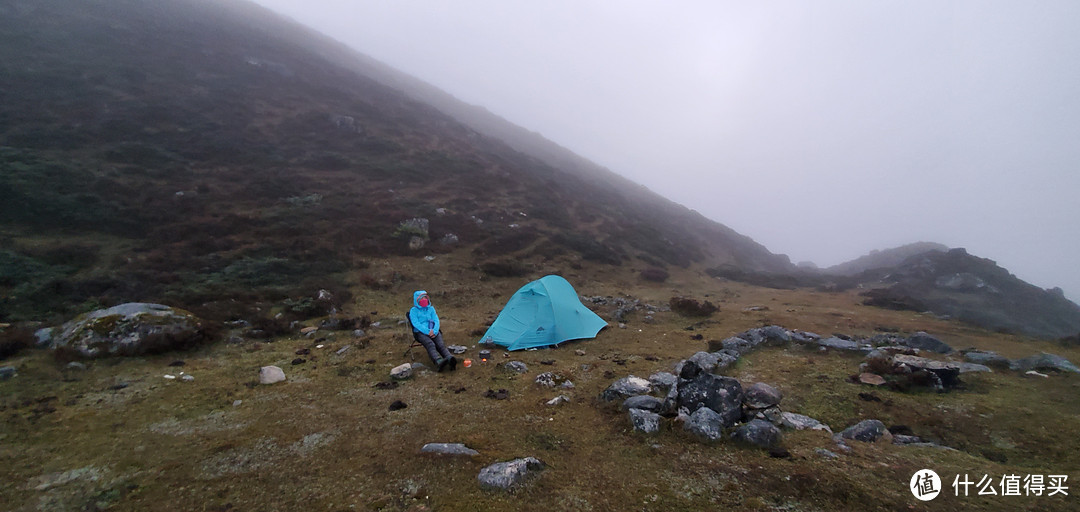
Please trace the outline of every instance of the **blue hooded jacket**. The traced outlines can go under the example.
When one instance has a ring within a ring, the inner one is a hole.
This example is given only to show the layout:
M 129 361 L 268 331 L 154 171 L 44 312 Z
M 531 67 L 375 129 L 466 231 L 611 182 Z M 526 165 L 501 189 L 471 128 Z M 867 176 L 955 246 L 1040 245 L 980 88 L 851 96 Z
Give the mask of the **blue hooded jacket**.
M 414 307 L 410 309 L 409 315 L 414 331 L 426 334 L 430 331 L 434 331 L 437 335 L 440 330 L 440 322 L 434 307 L 430 305 L 430 297 L 428 307 L 421 307 L 418 302 L 421 296 L 426 296 L 427 292 L 423 290 L 419 290 L 414 293 Z

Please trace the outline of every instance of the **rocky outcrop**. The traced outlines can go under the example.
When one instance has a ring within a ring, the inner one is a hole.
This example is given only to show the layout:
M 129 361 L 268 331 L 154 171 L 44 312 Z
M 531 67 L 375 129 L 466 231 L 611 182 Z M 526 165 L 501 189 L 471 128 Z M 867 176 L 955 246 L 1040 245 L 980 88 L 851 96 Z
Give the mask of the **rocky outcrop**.
M 1012 361 L 1010 365 L 1011 369 L 1017 371 L 1053 371 L 1075 373 L 1080 373 L 1080 369 L 1075 365 L 1066 359 L 1058 355 L 1043 352 L 1025 358 Z
M 688 411 L 692 413 L 701 408 L 709 408 L 720 416 L 722 427 L 731 427 L 742 418 L 742 404 L 744 395 L 741 383 L 735 378 L 713 375 L 704 371 L 692 362 L 687 362 L 681 372 L 677 390 L 677 407 Z
M 48 346 L 53 350 L 80 357 L 131 356 L 191 348 L 206 339 L 206 333 L 200 320 L 189 312 L 163 305 L 146 303 L 127 303 L 82 315 L 62 326 L 58 333 L 54 332 Z

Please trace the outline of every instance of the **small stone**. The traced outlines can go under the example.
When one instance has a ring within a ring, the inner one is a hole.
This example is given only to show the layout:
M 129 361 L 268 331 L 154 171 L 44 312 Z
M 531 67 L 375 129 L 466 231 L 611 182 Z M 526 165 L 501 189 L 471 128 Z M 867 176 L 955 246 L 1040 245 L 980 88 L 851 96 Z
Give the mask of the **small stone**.
M 874 442 L 883 437 L 887 430 L 883 422 L 875 419 L 868 419 L 860 422 L 844 430 L 840 435 L 841 438 L 855 440 L 865 442 Z
M 276 366 L 265 366 L 260 369 L 259 376 L 260 384 L 267 385 L 287 380 L 285 374 L 281 368 Z
M 530 476 L 545 467 L 544 463 L 534 457 L 527 457 L 505 462 L 495 463 L 482 469 L 478 475 L 478 480 L 482 488 L 500 490 L 507 490 L 520 485 Z
M 336 351 L 335 354 L 339 356 L 340 356 L 344 354 L 352 348 L 352 346 L 350 345 L 346 345 Z
M 782 399 L 782 393 L 766 383 L 758 382 L 745 389 L 744 400 L 744 404 L 753 409 L 764 409 L 778 405 Z
M 1047 378 L 1050 377 L 1046 374 L 1041 373 L 1033 370 L 1030 370 L 1026 372 L 1025 373 L 1026 376 L 1037 377 Z
M 168 380 L 175 380 L 176 378 L 176 376 L 168 374 L 167 374 L 162 377 Z
M 790 412 L 782 412 L 780 424 L 785 427 L 792 428 L 799 430 L 822 430 L 833 433 L 830 427 L 813 418 L 803 415 Z
M 479 455 L 478 451 L 472 449 L 461 443 L 426 443 L 421 449 L 421 453 L 426 453 L 439 455 L 458 456 L 474 456 Z
M 574 383 L 569 380 L 564 381 L 560 387 L 560 388 L 565 389 L 574 389 L 575 387 Z
M 578 349 L 576 350 L 575 351 L 575 355 L 580 356 L 585 356 L 586 354 L 586 352 L 584 350 Z
M 413 371 L 412 366 L 408 363 L 404 363 L 396 367 L 391 370 L 390 374 L 391 378 L 398 380 L 404 380 L 409 378 L 413 376 Z
M 195 380 L 195 378 L 191 375 L 183 375 L 181 379 L 183 381 L 187 382 L 191 382 Z
M 653 412 L 637 408 L 631 408 L 628 412 L 634 431 L 650 434 L 659 432 L 660 428 L 660 415 Z
M 526 364 L 520 361 L 510 361 L 504 364 L 504 369 L 511 372 L 520 373 L 524 373 L 528 372 L 528 368 Z
M 300 330 L 300 334 L 306 335 L 318 331 L 318 327 L 312 326 L 308 326 L 310 327 L 305 327 Z
M 296 358 L 291 361 L 292 366 L 293 365 L 298 365 L 302 364 L 306 362 L 306 359 L 302 358 Z
M 539 363 L 542 365 L 545 365 L 550 366 L 555 364 L 555 360 L 543 360 Z
M 547 387 L 554 387 L 560 382 L 564 379 L 562 377 L 551 372 L 545 372 L 538 375 L 535 380 L 536 384 Z
M 395 411 L 403 409 L 408 407 L 407 404 L 400 400 L 396 400 L 387 408 L 391 411 Z
M 546 402 L 547 405 L 552 406 L 557 406 L 568 402 L 571 400 L 565 395 L 560 395 Z
M 885 384 L 886 380 L 881 376 L 876 374 L 863 372 L 859 376 L 859 381 L 863 384 L 874 386 L 881 386 Z
M 17 376 L 16 368 L 12 366 L 5 366 L 0 368 L 0 380 L 6 380 Z
M 356 329 L 352 331 L 352 335 L 357 338 L 361 338 L 365 336 L 366 334 L 364 330 L 360 329 Z
M 68 370 L 86 371 L 87 367 L 84 363 L 73 361 L 68 363 L 65 367 Z
M 825 449 L 819 448 L 815 450 L 815 454 L 816 453 L 827 459 L 836 459 L 840 456 L 834 452 Z
M 242 405 L 243 401 L 238 399 L 239 400 L 234 400 L 232 404 L 234 408 L 235 407 L 240 407 L 238 406 Z

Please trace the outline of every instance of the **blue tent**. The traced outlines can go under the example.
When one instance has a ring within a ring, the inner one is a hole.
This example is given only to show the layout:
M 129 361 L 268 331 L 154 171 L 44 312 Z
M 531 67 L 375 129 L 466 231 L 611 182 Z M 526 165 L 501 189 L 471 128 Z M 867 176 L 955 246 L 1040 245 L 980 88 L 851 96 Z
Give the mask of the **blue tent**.
M 492 343 L 503 346 L 510 350 L 515 350 L 552 345 L 573 339 L 593 338 L 607 323 L 581 303 L 574 288 L 561 276 L 549 275 L 529 283 L 515 292 L 494 322 L 481 339 L 481 343 Z

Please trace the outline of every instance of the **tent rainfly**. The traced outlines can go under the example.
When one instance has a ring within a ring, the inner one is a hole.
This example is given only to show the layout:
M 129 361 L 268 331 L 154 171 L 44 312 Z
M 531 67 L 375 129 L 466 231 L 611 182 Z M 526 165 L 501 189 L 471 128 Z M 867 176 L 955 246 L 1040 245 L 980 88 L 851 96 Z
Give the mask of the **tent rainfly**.
M 557 344 L 568 340 L 592 338 L 608 323 L 581 303 L 575 290 L 562 276 L 549 275 L 527 284 L 514 293 L 496 319 L 481 339 L 480 343 L 492 343 L 503 346 L 512 351 Z

